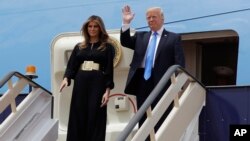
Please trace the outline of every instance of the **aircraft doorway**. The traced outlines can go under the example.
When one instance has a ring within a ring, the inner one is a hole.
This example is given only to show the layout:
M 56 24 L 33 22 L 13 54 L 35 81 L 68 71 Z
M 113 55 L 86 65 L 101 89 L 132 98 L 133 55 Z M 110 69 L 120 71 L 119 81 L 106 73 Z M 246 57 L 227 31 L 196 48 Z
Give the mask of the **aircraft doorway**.
M 182 34 L 182 43 L 186 60 L 186 70 L 194 76 L 206 86 L 230 85 L 236 85 L 237 68 L 238 54 L 238 44 L 239 39 L 238 35 L 235 31 L 231 30 L 222 30 L 220 31 L 212 31 L 204 32 L 186 33 Z

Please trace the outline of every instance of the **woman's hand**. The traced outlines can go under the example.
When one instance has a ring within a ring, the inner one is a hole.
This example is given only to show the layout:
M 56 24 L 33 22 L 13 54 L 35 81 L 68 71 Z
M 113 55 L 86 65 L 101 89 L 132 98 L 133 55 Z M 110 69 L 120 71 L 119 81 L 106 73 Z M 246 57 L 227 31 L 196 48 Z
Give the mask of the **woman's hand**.
M 60 87 L 59 92 L 62 92 L 63 89 L 68 86 L 68 82 L 67 78 L 64 78 L 62 82 Z
M 102 98 L 102 102 L 101 107 L 106 106 L 109 100 L 110 90 L 110 88 L 107 88 Z

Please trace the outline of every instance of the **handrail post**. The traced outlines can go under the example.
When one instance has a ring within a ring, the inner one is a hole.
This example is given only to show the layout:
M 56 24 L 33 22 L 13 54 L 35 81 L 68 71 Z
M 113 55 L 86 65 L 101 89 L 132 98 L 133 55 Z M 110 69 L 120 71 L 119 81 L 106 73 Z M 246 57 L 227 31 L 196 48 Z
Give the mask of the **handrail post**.
M 150 141 L 155 141 L 155 134 L 154 127 L 150 133 Z M 147 113 L 147 117 L 151 118 L 152 116 L 152 112 L 151 105 L 147 110 L 146 115 Z
M 12 113 L 15 113 L 16 111 L 16 105 L 15 98 L 13 98 L 10 104 L 11 105 L 11 109 Z M 12 79 L 9 79 L 8 83 L 8 87 L 10 90 L 14 88 L 13 87 Z M 13 93 L 12 94 L 13 96 Z

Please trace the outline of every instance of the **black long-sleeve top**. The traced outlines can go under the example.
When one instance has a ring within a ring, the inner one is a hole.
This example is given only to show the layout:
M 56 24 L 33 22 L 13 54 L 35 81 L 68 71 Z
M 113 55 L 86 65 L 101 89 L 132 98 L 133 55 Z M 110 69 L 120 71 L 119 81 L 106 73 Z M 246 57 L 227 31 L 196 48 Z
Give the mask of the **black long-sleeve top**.
M 100 46 L 100 42 L 96 42 L 98 43 L 89 43 L 86 48 L 82 49 L 80 49 L 80 43 L 77 44 L 74 48 L 68 62 L 67 67 L 65 72 L 64 77 L 68 78 L 68 83 L 70 86 L 70 79 L 74 79 L 81 65 L 84 61 L 94 61 L 94 62 L 99 64 L 100 66 L 100 71 L 102 71 L 104 73 L 106 81 L 106 87 L 112 89 L 114 88 L 113 73 L 113 69 L 114 69 L 113 65 L 114 51 L 114 47 L 110 44 L 107 43 L 106 45 L 106 49 L 104 50 L 96 49 Z

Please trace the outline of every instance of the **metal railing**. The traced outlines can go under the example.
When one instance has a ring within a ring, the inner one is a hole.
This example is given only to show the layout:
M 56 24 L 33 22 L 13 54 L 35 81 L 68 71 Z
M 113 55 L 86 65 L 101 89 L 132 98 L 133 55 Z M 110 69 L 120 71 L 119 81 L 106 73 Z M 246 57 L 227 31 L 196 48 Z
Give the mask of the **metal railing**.
M 56 141 L 58 136 L 58 120 L 52 118 L 53 101 L 53 97 L 51 93 L 47 90 L 39 85 L 28 77 L 18 72 L 11 72 L 5 76 L 0 82 L 0 88 L 7 86 L 7 90 L 4 93 L 0 98 L 0 113 L 7 110 L 9 114 L 5 117 L 0 125 L 0 140 L 11 140 L 20 141 L 25 140 L 29 141 L 40 140 L 47 140 Z M 21 93 L 28 85 L 31 89 L 25 98 L 18 104 L 16 100 Z
M 149 115 L 142 125 L 133 137 L 131 141 L 144 141 L 150 134 L 151 141 L 166 141 L 166 137 L 170 135 L 171 137 L 171 141 L 178 141 L 183 135 L 186 129 L 190 123 L 201 109 L 205 102 L 205 86 L 204 86 L 187 72 L 183 68 L 178 65 L 174 65 L 169 68 L 160 81 L 134 116 L 123 131 L 118 137 L 116 141 L 125 141 L 145 113 Z M 154 133 L 154 127 L 168 107 L 174 100 L 174 106 L 170 113 L 156 133 Z M 165 88 L 167 84 L 171 78 L 171 84 L 167 90 L 152 111 L 150 107 L 153 102 L 160 93 Z M 196 101 L 192 101 L 195 96 Z
M 9 73 L 4 77 L 4 78 L 0 80 L 0 88 L 1 88 L 5 85 L 9 86 L 8 87 L 8 91 L 7 91 L 1 96 L 0 101 L 0 113 L 2 113 L 9 105 L 10 103 L 11 107 L 11 112 L 16 112 L 16 104 L 15 99 L 21 92 L 26 86 L 29 86 L 33 88 L 40 88 L 49 94 L 52 95 L 51 92 L 50 92 L 35 82 L 33 81 L 28 77 L 18 72 L 14 71 Z M 13 77 L 19 78 L 18 79 L 15 84 L 14 82 L 13 84 Z

